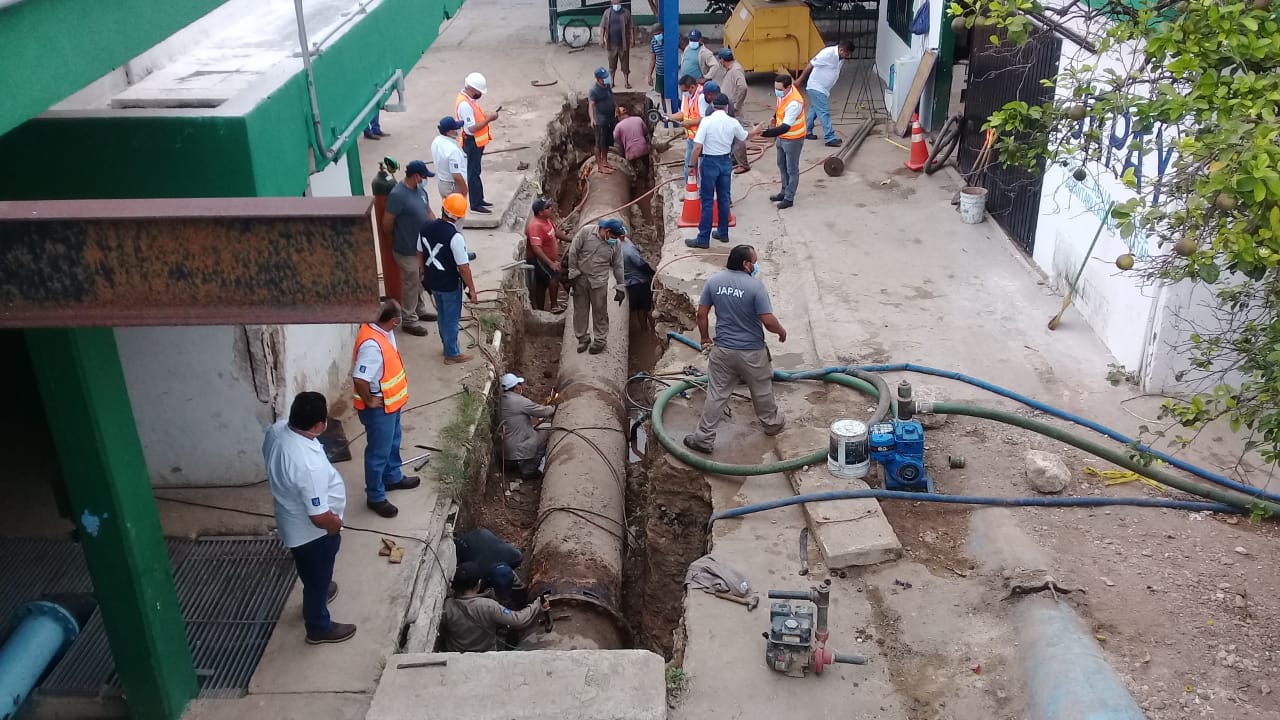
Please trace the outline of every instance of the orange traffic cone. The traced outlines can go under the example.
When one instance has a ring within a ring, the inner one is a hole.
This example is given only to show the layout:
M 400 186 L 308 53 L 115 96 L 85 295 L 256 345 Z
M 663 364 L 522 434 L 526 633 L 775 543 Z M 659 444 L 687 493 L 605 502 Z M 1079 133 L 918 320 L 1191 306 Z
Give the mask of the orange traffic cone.
M 926 143 L 924 139 L 924 134 L 919 122 L 918 113 L 914 113 L 912 120 L 913 125 L 912 132 L 911 151 L 910 158 L 905 162 L 905 166 L 909 169 L 915 171 L 921 171 L 924 167 L 928 159 L 929 151 Z
M 680 217 L 676 225 L 681 228 L 699 227 L 701 217 L 701 202 L 697 174 L 691 170 L 687 179 L 685 196 Z M 718 207 L 713 203 L 713 227 L 718 226 Z M 736 227 L 736 217 L 730 212 L 728 226 Z

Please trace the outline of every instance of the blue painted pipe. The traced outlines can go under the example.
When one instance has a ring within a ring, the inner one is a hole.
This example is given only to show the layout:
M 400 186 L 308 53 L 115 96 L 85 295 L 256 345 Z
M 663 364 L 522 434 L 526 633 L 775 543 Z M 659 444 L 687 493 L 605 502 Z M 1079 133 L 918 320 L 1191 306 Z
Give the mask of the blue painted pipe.
M 1217 485 L 1273 502 L 1280 502 L 1280 493 L 1269 492 L 1264 489 L 1244 484 L 1162 452 L 1113 429 L 1078 415 L 1065 411 L 1022 394 L 980 379 L 958 372 L 909 363 L 893 363 L 855 366 L 837 366 L 797 372 L 774 371 L 774 378 L 785 381 L 820 379 L 829 373 L 844 373 L 854 369 L 870 373 L 899 372 L 913 372 L 959 381 L 1015 401 L 1055 417 L 1087 428 L 1123 444 L 1129 445 L 1164 462 Z M 690 338 L 669 330 L 668 337 L 700 350 L 701 346 Z
M 16 614 L 17 625 L 0 650 L 0 720 L 9 720 L 14 717 L 37 683 L 51 665 L 69 646 L 79 633 L 79 624 L 69 611 L 54 602 L 36 601 L 25 604 Z
M 1036 720 L 1144 720 L 1144 714 L 1102 655 L 1101 649 L 1073 611 L 1064 604 L 1044 598 L 1027 598 L 1020 602 L 1016 617 L 1020 629 L 1021 649 L 1020 659 L 1027 682 L 1029 715 Z

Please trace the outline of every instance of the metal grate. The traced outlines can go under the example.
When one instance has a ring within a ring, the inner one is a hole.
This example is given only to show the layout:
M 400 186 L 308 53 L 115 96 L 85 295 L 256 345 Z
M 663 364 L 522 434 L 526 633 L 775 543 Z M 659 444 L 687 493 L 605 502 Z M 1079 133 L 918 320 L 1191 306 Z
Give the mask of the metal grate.
M 200 697 L 238 697 L 244 695 L 297 575 L 290 554 L 274 537 L 175 539 L 167 541 L 177 590 L 201 688 Z M 0 544 L 0 622 L 23 603 L 53 593 L 92 593 L 92 586 L 80 547 L 73 542 L 2 540 Z M 38 689 L 43 696 L 94 696 L 120 694 L 119 681 L 100 614 L 95 610 L 75 642 Z

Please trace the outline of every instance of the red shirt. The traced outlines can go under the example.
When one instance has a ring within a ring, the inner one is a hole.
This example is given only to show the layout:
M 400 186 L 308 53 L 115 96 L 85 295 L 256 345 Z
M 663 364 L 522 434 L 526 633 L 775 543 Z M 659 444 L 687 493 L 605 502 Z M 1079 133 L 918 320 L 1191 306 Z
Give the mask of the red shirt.
M 526 238 L 531 247 L 535 246 L 541 249 L 548 259 L 554 261 L 559 261 L 559 247 L 555 228 L 551 220 L 534 216 L 529 219 L 526 231 Z M 530 251 L 530 258 L 536 257 Z

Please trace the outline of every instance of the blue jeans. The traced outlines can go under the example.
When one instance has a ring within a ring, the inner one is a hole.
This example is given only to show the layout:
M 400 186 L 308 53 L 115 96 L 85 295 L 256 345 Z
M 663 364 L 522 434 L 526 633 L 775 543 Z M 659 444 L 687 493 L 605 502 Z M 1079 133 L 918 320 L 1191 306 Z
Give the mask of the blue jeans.
M 357 411 L 359 418 L 366 431 L 367 441 L 364 459 L 367 501 L 372 502 L 380 502 L 386 500 L 385 489 L 386 484 L 398 484 L 403 478 L 400 447 L 402 438 L 400 410 L 389 414 L 381 408 L 369 408 Z
M 445 357 L 450 358 L 460 355 L 461 351 L 459 347 L 458 340 L 463 299 L 463 290 L 461 286 L 457 290 L 450 292 L 432 291 L 438 315 L 438 330 L 441 340 Z
M 474 207 L 485 203 L 484 190 L 481 174 L 482 170 L 481 166 L 484 149 L 477 144 L 473 136 L 464 135 L 463 150 L 468 162 L 467 169 L 467 182 L 470 207 Z
M 714 198 L 717 215 L 717 231 L 722 240 L 727 238 L 729 230 L 731 183 L 733 171 L 733 163 L 730 155 L 703 155 L 700 159 L 701 176 L 699 183 L 699 190 L 701 201 L 701 215 L 697 243 L 708 243 L 713 219 L 712 207 Z
M 328 588 L 332 578 L 335 562 L 341 543 L 341 534 L 327 535 L 291 549 L 298 575 L 303 584 L 303 614 L 305 626 L 308 635 L 314 635 L 329 630 L 332 624 L 327 607 Z
M 366 130 L 365 133 L 374 135 L 381 134 L 380 121 L 380 112 L 376 112 Z
M 824 130 L 824 141 L 830 142 L 838 138 L 832 125 L 829 107 L 829 94 L 811 89 L 808 92 L 808 106 L 806 122 L 809 134 L 814 134 L 814 123 L 815 117 L 819 119 Z
M 778 138 L 775 143 L 777 154 L 777 160 L 782 182 L 782 194 L 787 201 L 794 202 L 799 180 L 800 153 L 804 142 L 804 138 L 792 139 Z

